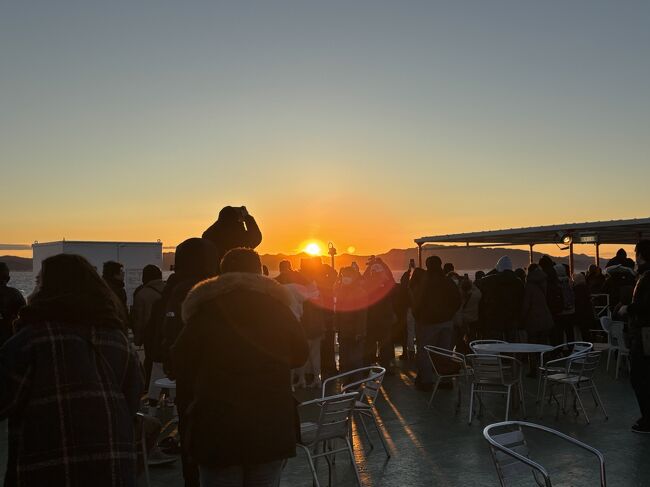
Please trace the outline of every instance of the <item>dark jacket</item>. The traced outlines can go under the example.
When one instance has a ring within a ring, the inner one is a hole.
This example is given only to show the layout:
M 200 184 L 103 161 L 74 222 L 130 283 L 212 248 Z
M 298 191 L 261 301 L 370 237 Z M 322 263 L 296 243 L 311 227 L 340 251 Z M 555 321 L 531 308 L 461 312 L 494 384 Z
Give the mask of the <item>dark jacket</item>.
M 139 346 L 143 344 L 146 330 L 148 324 L 155 304 L 161 300 L 165 282 L 161 279 L 155 279 L 139 287 L 134 293 L 130 316 L 131 326 L 134 336 L 134 341 L 135 345 Z
M 603 292 L 609 295 L 610 302 L 610 306 L 614 308 L 619 305 L 627 305 L 631 303 L 633 293 L 636 283 L 636 277 L 633 271 L 626 266 L 621 266 L 608 267 L 606 271 L 608 275 L 603 288 Z
M 582 284 L 577 284 L 573 287 L 575 303 L 575 322 L 580 326 L 586 327 L 587 325 L 591 325 L 595 319 L 595 313 L 593 303 L 590 296 L 588 285 L 586 283 Z
M 349 340 L 360 341 L 366 336 L 367 330 L 367 315 L 368 297 L 366 292 L 361 285 L 359 281 L 347 286 L 340 285 L 335 288 L 336 302 L 336 311 L 334 317 L 334 325 L 340 337 Z
M 524 293 L 521 316 L 521 321 L 526 331 L 531 332 L 538 332 L 547 331 L 553 328 L 554 322 L 552 314 L 548 306 L 546 296 L 547 276 L 539 267 L 530 272 L 524 289 Z
M 0 419 L 9 418 L 9 456 L 5 486 L 131 487 L 136 485 L 134 422 L 143 388 L 143 382 L 139 360 L 121 329 L 86 325 L 74 325 L 56 322 L 34 322 L 30 320 L 21 325 L 20 330 L 0 350 Z
M 127 297 L 125 289 L 125 284 L 123 281 L 110 277 L 103 277 L 104 280 L 109 287 L 114 293 L 118 297 L 119 301 L 123 304 L 125 315 L 128 315 L 127 310 Z
M 639 278 L 635 287 L 631 304 L 628 307 L 627 311 L 630 318 L 630 327 L 632 334 L 634 340 L 638 342 L 640 337 L 640 328 L 650 326 L 650 264 L 644 264 L 638 268 Z
M 171 352 L 178 380 L 193 383 L 191 403 L 185 414 L 186 434 L 183 439 L 197 464 L 218 467 L 269 462 L 294 456 L 297 437 L 296 427 L 298 419 L 290 382 L 290 369 L 303 365 L 307 359 L 308 347 L 303 331 L 292 310 L 294 298 L 290 291 L 275 281 L 260 275 L 244 273 L 229 273 L 204 281 L 189 293 L 183 305 L 183 318 L 186 325 Z
M 491 274 L 482 279 L 481 284 L 482 297 L 480 306 L 481 324 L 486 330 L 503 331 L 514 330 L 518 326 L 521 312 L 524 290 L 523 284 L 513 271 L 506 270 Z
M 230 250 L 238 247 L 255 248 L 262 242 L 262 234 L 255 220 L 252 216 L 249 215 L 244 218 L 244 222 L 240 222 L 235 220 L 225 220 L 219 219 L 204 232 L 202 237 L 212 242 L 216 247 L 219 264 L 225 254 Z
M 420 323 L 427 324 L 437 324 L 451 321 L 461 305 L 461 298 L 459 289 L 453 281 L 440 272 L 418 272 L 411 281 L 413 284 L 412 291 L 414 316 Z
M 0 285 L 0 347 L 13 335 L 13 324 L 17 317 L 20 309 L 24 307 L 26 303 L 21 293 L 17 289 L 4 285 Z

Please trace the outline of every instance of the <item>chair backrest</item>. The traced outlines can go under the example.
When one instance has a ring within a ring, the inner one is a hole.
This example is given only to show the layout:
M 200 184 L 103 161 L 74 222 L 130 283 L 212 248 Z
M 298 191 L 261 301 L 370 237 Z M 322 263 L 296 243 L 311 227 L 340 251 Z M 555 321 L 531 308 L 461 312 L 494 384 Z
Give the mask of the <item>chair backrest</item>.
M 521 476 L 531 472 L 537 485 L 541 487 L 552 487 L 550 476 L 545 468 L 530 458 L 530 450 L 523 433 L 524 428 L 538 430 L 554 436 L 591 453 L 599 459 L 600 487 L 606 487 L 606 481 L 604 457 L 598 450 L 556 430 L 537 424 L 518 421 L 510 421 L 489 425 L 484 429 L 483 434 L 490 446 L 491 454 L 501 485 L 505 486 L 511 481 L 521 486 Z
M 589 351 L 593 350 L 593 343 L 584 341 L 577 341 L 571 342 L 566 343 L 570 350 L 571 355 L 589 352 Z
M 486 383 L 503 385 L 512 384 L 520 379 L 521 371 L 521 362 L 514 358 L 509 356 L 485 354 L 472 354 L 465 356 L 468 362 L 473 371 L 473 381 L 477 383 Z
M 351 377 L 357 377 L 362 376 L 362 378 L 346 384 L 341 387 L 341 393 L 354 392 L 358 392 L 360 396 L 358 400 L 370 404 L 374 404 L 381 388 L 386 371 L 385 368 L 378 366 L 370 366 L 343 373 L 328 379 L 327 382 L 338 379 L 343 379 Z M 323 385 L 323 395 L 325 394 L 325 382 Z
M 436 375 L 456 375 L 460 376 L 465 374 L 467 370 L 466 360 L 464 355 L 455 351 L 439 347 L 429 345 L 425 345 L 423 348 L 427 351 L 429 360 Z M 448 367 L 449 370 L 458 370 L 458 373 L 453 374 L 445 370 L 439 370 L 435 363 L 442 369 L 442 367 Z
M 610 325 L 609 331 L 610 341 L 610 346 L 626 351 L 627 349 L 624 336 L 624 323 L 619 321 L 613 321 Z
M 515 481 L 528 474 L 531 470 L 531 465 L 512 455 L 509 453 L 515 453 L 533 463 L 530 459 L 530 450 L 520 425 L 506 426 L 505 425 L 497 429 L 504 430 L 496 434 L 492 431 L 498 427 L 492 425 L 484 428 L 484 437 L 488 440 L 492 459 L 502 486 L 506 486 L 511 481 Z M 545 486 L 546 484 L 539 481 L 535 468 L 532 468 L 534 479 L 539 486 Z
M 575 342 L 568 342 L 554 347 L 551 350 L 541 353 L 541 358 L 540 360 L 542 365 L 546 364 L 545 356 L 550 356 L 554 358 L 551 360 L 558 360 L 555 356 L 559 353 L 561 353 L 566 349 L 568 349 L 568 356 L 571 356 L 589 352 L 593 349 L 593 343 L 589 342 L 581 341 L 577 341 Z
M 360 394 L 356 392 L 351 392 L 318 399 L 314 402 L 320 406 L 320 410 L 315 435 L 312 444 L 317 444 L 322 441 L 338 438 L 345 438 L 349 432 L 351 417 L 355 404 Z
M 602 328 L 606 333 L 609 333 L 610 326 L 612 322 L 612 321 L 611 317 L 607 316 L 601 316 L 599 321 Z
M 508 343 L 502 340 L 498 340 L 494 339 L 495 340 L 475 340 L 469 343 L 470 348 L 474 354 L 478 354 L 487 353 L 485 352 L 481 352 L 481 351 L 474 348 L 475 345 L 485 344 L 504 343 Z
M 583 354 L 579 354 L 571 357 L 567 360 L 567 369 L 569 374 L 572 375 L 578 376 L 583 379 L 592 379 L 599 365 L 601 357 L 601 351 L 592 351 Z

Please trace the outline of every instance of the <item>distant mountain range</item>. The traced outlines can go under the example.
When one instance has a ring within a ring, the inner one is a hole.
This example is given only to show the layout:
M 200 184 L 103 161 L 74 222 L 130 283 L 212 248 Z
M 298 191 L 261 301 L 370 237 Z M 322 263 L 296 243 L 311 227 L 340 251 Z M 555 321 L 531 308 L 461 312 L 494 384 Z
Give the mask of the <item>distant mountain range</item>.
M 510 256 L 514 267 L 526 268 L 529 264 L 530 257 L 528 251 L 516 249 L 496 248 L 468 248 L 460 246 L 441 246 L 432 245 L 423 247 L 423 262 L 429 255 L 438 255 L 444 262 L 452 262 L 457 270 L 488 270 L 494 268 L 499 258 L 505 255 Z M 417 264 L 418 252 L 416 247 L 408 249 L 393 249 L 383 254 L 376 254 L 394 271 L 407 269 L 410 259 L 415 259 Z M 276 254 L 261 254 L 262 263 L 267 266 L 272 273 L 278 271 L 280 261 L 289 260 L 295 269 L 299 269 L 301 259 L 311 257 L 307 254 L 301 253 L 296 255 Z M 352 262 L 357 262 L 362 269 L 370 255 L 360 255 L 342 254 L 335 257 L 335 268 L 351 265 Z M 574 254 L 575 267 L 579 270 L 586 270 L 594 261 L 593 257 L 583 254 Z M 174 252 L 164 254 L 163 258 L 166 270 L 174 261 Z M 557 263 L 568 263 L 568 256 L 564 257 L 552 256 Z M 534 252 L 534 260 L 536 263 L 543 254 Z M 330 263 L 330 256 L 324 256 L 320 259 L 325 263 Z M 608 260 L 600 258 L 601 266 Z
M 6 256 L 0 256 L 0 262 L 5 262 L 8 266 L 11 271 L 23 272 L 27 272 L 32 271 L 32 259 L 14 256 L 4 255 Z
M 440 246 L 432 245 L 423 247 L 423 260 L 430 255 L 438 255 L 445 262 L 452 262 L 457 270 L 493 269 L 499 257 L 506 255 L 510 256 L 514 266 L 524 268 L 528 266 L 529 260 L 529 252 L 524 250 L 500 248 L 468 248 L 460 246 Z M 408 249 L 393 249 L 383 254 L 376 254 L 394 271 L 406 269 L 411 258 L 417 260 L 417 247 Z M 290 260 L 294 268 L 300 268 L 300 260 L 311 256 L 302 253 L 297 255 L 275 254 L 267 254 L 261 255 L 262 262 L 273 273 L 278 271 L 280 260 Z M 6 262 L 12 271 L 32 271 L 32 259 L 12 256 L 0 256 L 0 261 Z M 363 268 L 370 255 L 358 255 L 342 254 L 335 257 L 335 267 L 349 266 L 352 262 L 356 262 Z M 594 258 L 584 254 L 574 254 L 576 269 L 583 270 L 594 262 Z M 169 270 L 174 261 L 175 252 L 164 252 L 163 257 L 164 270 Z M 553 257 L 556 262 L 568 263 L 568 257 Z M 322 260 L 325 264 L 330 262 L 330 256 L 323 256 Z M 534 252 L 534 260 L 538 261 L 542 254 Z M 601 259 L 601 266 L 605 264 L 606 259 Z

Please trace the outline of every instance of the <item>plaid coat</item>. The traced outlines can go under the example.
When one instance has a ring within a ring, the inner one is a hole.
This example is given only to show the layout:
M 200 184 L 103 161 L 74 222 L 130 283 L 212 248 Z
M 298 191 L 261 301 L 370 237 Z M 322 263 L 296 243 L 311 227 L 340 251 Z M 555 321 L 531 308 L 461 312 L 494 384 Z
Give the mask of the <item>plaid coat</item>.
M 47 323 L 27 324 L 0 349 L 0 419 L 9 418 L 9 454 L 5 486 L 74 487 L 88 486 L 99 487 L 135 486 L 134 420 L 143 386 L 140 364 L 124 333 L 115 328 Z

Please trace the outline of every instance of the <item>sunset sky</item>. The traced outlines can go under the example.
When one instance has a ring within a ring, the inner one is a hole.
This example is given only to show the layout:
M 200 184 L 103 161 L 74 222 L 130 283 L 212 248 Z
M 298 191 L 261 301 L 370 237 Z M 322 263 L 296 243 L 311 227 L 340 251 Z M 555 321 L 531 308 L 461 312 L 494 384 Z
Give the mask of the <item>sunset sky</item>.
M 412 246 L 416 236 L 545 224 L 650 216 L 650 2 L 638 1 L 375 1 L 261 2 L 4 2 L 0 7 L 0 244 L 18 244 L 54 240 L 162 240 L 167 247 L 203 232 L 224 205 L 246 205 L 259 222 L 265 237 L 260 252 L 295 252 L 314 239 L 365 254 Z

